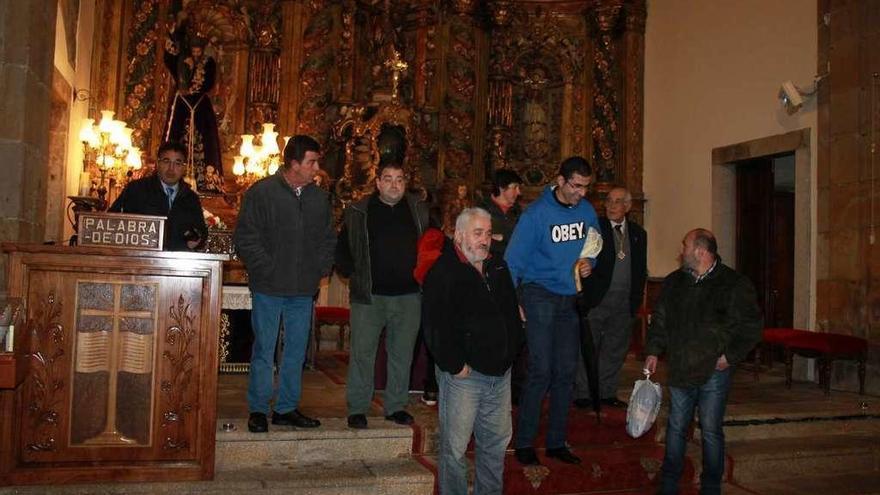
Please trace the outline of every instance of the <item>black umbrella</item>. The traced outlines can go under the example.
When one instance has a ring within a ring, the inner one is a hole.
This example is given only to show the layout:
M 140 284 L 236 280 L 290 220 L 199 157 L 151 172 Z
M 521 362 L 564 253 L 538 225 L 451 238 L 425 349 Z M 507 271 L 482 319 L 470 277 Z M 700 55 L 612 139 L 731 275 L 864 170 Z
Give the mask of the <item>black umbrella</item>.
M 578 297 L 578 308 L 580 327 L 581 352 L 588 380 L 588 385 L 592 402 L 592 407 L 596 415 L 597 423 L 601 423 L 601 418 L 600 413 L 601 407 L 599 386 L 598 363 L 598 356 L 596 352 L 590 325 L 588 319 L 589 309 L 586 303 L 585 296 Z

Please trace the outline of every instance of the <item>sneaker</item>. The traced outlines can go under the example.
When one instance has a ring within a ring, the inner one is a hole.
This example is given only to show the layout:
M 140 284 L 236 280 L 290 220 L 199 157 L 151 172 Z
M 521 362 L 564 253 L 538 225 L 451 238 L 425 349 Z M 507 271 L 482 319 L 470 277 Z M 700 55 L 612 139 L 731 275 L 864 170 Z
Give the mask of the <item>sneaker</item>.
M 385 416 L 385 419 L 393 422 L 400 425 L 410 425 L 414 422 L 414 418 L 410 414 L 403 410 L 401 410 Z
M 435 406 L 437 403 L 437 392 L 429 392 L 425 391 L 421 398 L 421 402 L 429 406 Z

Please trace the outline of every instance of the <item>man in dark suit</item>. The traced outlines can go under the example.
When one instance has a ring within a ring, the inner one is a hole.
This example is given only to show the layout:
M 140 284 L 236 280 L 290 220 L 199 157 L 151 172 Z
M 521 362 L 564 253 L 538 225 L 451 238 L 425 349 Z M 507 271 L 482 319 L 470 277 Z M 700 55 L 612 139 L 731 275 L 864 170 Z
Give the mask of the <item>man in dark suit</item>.
M 632 205 L 631 193 L 625 187 L 615 187 L 609 191 L 605 201 L 606 216 L 599 219 L 603 240 L 603 246 L 591 275 L 584 280 L 583 292 L 586 305 L 590 309 L 588 320 L 590 324 L 598 361 L 599 391 L 601 403 L 614 407 L 626 407 L 626 403 L 617 398 L 619 373 L 627 354 L 635 315 L 642 301 L 646 278 L 647 235 L 643 227 L 625 218 Z M 581 357 L 576 378 L 575 405 L 579 407 L 589 407 L 592 403 L 585 367 Z
M 164 249 L 170 251 L 180 251 L 195 250 L 203 245 L 207 237 L 207 230 L 199 197 L 186 182 L 182 180 L 186 166 L 186 148 L 178 142 L 165 142 L 159 147 L 155 173 L 129 183 L 113 204 L 108 211 L 136 214 L 166 216 Z

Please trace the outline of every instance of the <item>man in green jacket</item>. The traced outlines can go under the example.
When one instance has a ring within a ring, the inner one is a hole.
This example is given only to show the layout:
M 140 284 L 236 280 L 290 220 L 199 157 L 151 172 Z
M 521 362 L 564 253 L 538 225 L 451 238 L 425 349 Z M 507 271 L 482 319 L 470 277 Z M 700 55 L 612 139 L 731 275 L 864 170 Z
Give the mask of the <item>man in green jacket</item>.
M 687 444 L 685 436 L 692 421 L 695 407 L 699 408 L 703 457 L 700 494 L 719 494 L 724 467 L 724 435 L 722 425 L 733 368 L 742 361 L 760 339 L 763 324 L 753 285 L 747 278 L 723 264 L 717 253 L 717 242 L 711 231 L 696 229 L 689 232 L 682 241 L 681 268 L 667 276 L 653 314 L 647 340 L 645 368 L 652 373 L 656 370 L 659 355 L 666 354 L 669 369 L 668 378 L 670 402 L 660 494 L 677 494 Z

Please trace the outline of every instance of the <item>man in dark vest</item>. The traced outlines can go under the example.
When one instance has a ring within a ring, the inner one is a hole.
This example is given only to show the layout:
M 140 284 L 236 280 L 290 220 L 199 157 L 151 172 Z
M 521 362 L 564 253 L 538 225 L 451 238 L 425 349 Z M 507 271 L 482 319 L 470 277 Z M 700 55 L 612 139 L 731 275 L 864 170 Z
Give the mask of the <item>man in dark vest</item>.
M 629 346 L 635 314 L 642 301 L 646 279 L 647 236 L 643 228 L 625 217 L 632 207 L 631 193 L 625 187 L 615 187 L 609 191 L 605 201 L 606 217 L 599 220 L 603 239 L 603 246 L 591 276 L 585 279 L 583 294 L 587 307 L 591 308 L 588 317 L 598 360 L 599 398 L 603 404 L 614 407 L 626 407 L 626 403 L 617 398 L 620 370 L 625 360 Z M 587 408 L 593 403 L 582 356 L 576 377 L 575 406 Z

